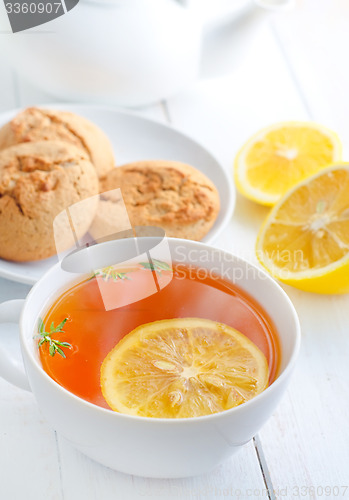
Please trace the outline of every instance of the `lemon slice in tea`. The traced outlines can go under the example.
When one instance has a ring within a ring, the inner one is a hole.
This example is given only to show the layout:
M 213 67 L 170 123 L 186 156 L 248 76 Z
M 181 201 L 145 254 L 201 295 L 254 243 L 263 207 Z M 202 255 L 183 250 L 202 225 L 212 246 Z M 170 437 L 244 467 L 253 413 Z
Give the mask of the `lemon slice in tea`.
M 335 133 L 321 125 L 310 122 L 285 122 L 273 125 L 258 132 L 241 148 L 235 160 L 234 171 L 236 185 L 241 193 L 252 200 L 265 205 L 274 205 L 287 191 L 300 181 L 314 174 L 331 164 L 341 159 L 341 142 Z
M 103 362 L 101 369 L 101 388 L 106 401 L 113 410 L 132 415 L 162 418 L 181 418 L 196 417 L 219 412 L 235 407 L 249 400 L 264 390 L 268 384 L 269 370 L 267 360 L 259 348 L 245 336 L 230 326 L 209 320 L 197 318 L 182 318 L 157 321 L 140 326 L 125 336 L 107 356 Z

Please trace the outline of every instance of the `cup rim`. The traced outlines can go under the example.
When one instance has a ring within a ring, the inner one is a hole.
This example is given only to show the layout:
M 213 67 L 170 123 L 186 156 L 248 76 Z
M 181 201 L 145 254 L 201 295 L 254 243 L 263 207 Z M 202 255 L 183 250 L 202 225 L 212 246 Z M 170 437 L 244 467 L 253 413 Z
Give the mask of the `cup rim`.
M 52 387 L 70 400 L 102 415 L 110 416 L 105 418 L 123 419 L 142 422 L 150 425 L 154 424 L 179 425 L 186 423 L 192 425 L 209 420 L 215 421 L 219 419 L 227 417 L 231 414 L 240 413 L 257 404 L 262 399 L 266 398 L 270 393 L 275 391 L 279 385 L 283 383 L 292 372 L 296 362 L 299 353 L 301 341 L 301 329 L 299 319 L 295 308 L 290 298 L 280 285 L 267 273 L 262 269 L 231 252 L 197 241 L 169 237 L 168 240 L 178 244 L 191 245 L 211 251 L 227 254 L 234 259 L 235 262 L 257 271 L 260 276 L 276 288 L 285 301 L 292 315 L 295 327 L 294 332 L 295 337 L 294 344 L 288 363 L 280 374 L 266 389 L 256 396 L 238 406 L 216 413 L 195 417 L 176 418 L 148 417 L 121 413 L 99 406 L 84 399 L 76 395 L 65 388 L 48 375 L 35 357 L 33 352 L 29 347 L 27 340 L 24 335 L 24 317 L 26 313 L 26 308 L 32 295 L 40 288 L 47 278 L 59 268 L 61 263 L 58 262 L 48 270 L 32 288 L 26 298 L 22 309 L 19 323 L 20 331 L 21 348 L 25 351 L 27 359 L 35 369 Z M 160 239 L 157 237 L 141 237 L 145 238 Z M 78 275 L 83 277 L 83 272 Z M 111 242 L 100 243 L 101 245 Z

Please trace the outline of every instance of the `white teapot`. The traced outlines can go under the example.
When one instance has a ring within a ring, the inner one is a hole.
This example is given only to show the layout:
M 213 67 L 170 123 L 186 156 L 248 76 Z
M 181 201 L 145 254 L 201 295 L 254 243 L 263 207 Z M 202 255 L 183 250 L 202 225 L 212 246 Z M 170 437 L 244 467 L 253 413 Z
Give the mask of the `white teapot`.
M 21 32 L 11 34 L 6 14 L 1 1 L 0 10 L 0 28 L 8 31 L 0 36 L 0 51 L 6 54 L 15 69 L 32 82 L 47 92 L 64 99 L 112 104 L 135 107 L 168 98 L 195 80 L 200 74 L 200 68 L 205 68 L 205 76 L 223 65 L 228 68 L 231 48 L 224 38 L 219 37 L 221 30 L 231 33 L 246 26 L 246 32 L 253 30 L 255 23 L 264 12 L 288 8 L 295 0 L 80 0 L 77 6 L 66 14 L 44 25 Z M 214 40 L 215 52 L 205 56 L 204 38 Z M 239 36 L 237 45 L 243 46 L 245 42 Z M 233 47 L 238 52 L 240 47 Z

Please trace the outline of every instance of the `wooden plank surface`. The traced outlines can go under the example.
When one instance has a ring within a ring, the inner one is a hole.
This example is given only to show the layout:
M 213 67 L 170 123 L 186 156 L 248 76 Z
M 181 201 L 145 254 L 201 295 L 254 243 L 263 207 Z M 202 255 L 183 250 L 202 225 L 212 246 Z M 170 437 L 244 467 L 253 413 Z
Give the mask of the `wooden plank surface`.
M 0 500 L 15 500 L 25 498 L 29 500 L 49 499 L 56 500 L 62 500 L 62 487 L 60 479 L 59 462 L 57 451 L 57 442 L 55 433 L 42 417 L 32 394 L 16 388 L 0 378 Z M 24 298 L 31 287 L 0 279 L 0 302 L 17 298 Z M 19 352 L 18 330 L 14 325 L 4 324 L 0 326 L 0 334 L 1 344 L 13 355 Z
M 349 86 L 348 51 L 349 39 L 348 35 L 349 15 L 349 2 L 345 0 L 298 0 L 298 8 L 287 15 L 274 20 L 272 27 L 276 41 L 281 49 L 289 67 L 293 80 L 303 97 L 310 118 L 330 127 L 337 131 L 345 145 L 346 160 L 349 160 L 349 133 L 347 116 L 349 112 L 348 90 Z
M 260 437 L 274 487 L 290 498 L 302 497 L 307 498 L 349 498 L 349 438 L 347 419 L 349 412 L 349 394 L 347 390 L 349 379 L 348 361 L 349 357 L 349 317 L 347 313 L 349 305 L 349 296 L 320 296 L 299 291 L 285 286 L 286 291 L 295 305 L 301 321 L 303 343 L 299 363 L 286 399 L 262 431 Z M 339 134 L 344 146 L 344 160 L 349 161 L 349 135 L 347 126 L 349 71 L 346 63 L 349 40 L 347 28 L 349 20 L 349 4 L 344 0 L 310 0 L 299 2 L 299 10 L 291 13 L 289 17 L 274 22 L 273 31 L 276 41 L 284 57 L 309 119 L 321 122 L 332 128 Z
M 327 495 L 330 498 L 349 498 L 349 450 L 348 427 L 349 402 L 348 397 L 349 372 L 348 368 L 349 350 L 349 322 L 347 312 L 349 308 L 349 296 L 340 297 L 318 296 L 297 291 L 285 286 L 286 290 L 294 304 L 300 317 L 302 332 L 302 347 L 299 362 L 286 398 L 260 433 L 260 437 L 274 488 L 286 490 L 288 498 L 321 498 Z
M 184 479 L 149 479 L 132 476 L 113 471 L 93 462 L 75 450 L 61 438 L 59 442 L 62 468 L 62 481 L 65 500 L 74 500 L 81 498 L 88 500 L 100 499 L 107 500 L 131 500 L 150 499 L 169 500 L 173 499 L 188 500 L 195 498 L 203 498 L 211 500 L 222 497 L 227 496 L 242 500 L 250 497 L 249 491 L 252 487 L 261 491 L 266 490 L 256 456 L 252 441 L 239 453 L 207 475 Z

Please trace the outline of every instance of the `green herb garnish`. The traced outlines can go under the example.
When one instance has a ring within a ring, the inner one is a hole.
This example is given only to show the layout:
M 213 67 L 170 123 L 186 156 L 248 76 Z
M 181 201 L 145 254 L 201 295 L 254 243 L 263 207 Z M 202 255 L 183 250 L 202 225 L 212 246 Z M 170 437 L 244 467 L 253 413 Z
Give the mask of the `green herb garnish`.
M 140 265 L 142 265 L 144 269 L 148 269 L 152 271 L 158 272 L 161 276 L 161 271 L 169 271 L 172 269 L 171 268 L 167 263 L 160 261 L 156 259 L 152 259 L 152 261 L 150 262 L 141 262 Z
M 103 281 L 108 281 L 110 277 L 113 281 L 122 280 L 128 280 L 132 279 L 128 277 L 126 273 L 122 273 L 118 272 L 111 266 L 109 266 L 95 272 L 91 278 L 91 279 L 97 277 L 101 277 L 105 280 Z
M 42 319 L 39 317 L 38 326 L 38 334 L 33 337 L 35 338 L 39 338 L 38 347 L 42 346 L 45 342 L 49 344 L 49 353 L 52 357 L 58 352 L 64 359 L 66 356 L 61 347 L 71 349 L 72 345 L 67 342 L 61 342 L 52 338 L 51 335 L 54 333 L 64 333 L 63 327 L 68 319 L 69 318 L 65 318 L 57 327 L 54 327 L 54 323 L 52 321 L 50 328 L 50 332 L 45 332 L 45 326 Z

